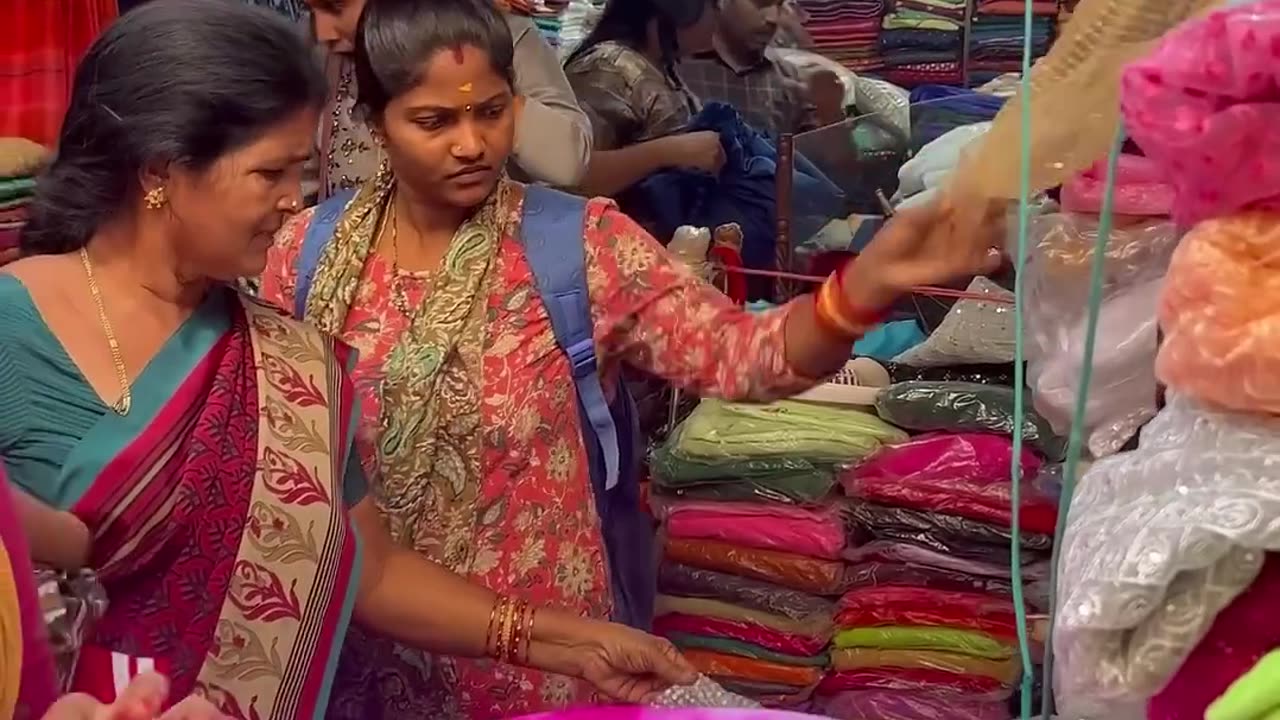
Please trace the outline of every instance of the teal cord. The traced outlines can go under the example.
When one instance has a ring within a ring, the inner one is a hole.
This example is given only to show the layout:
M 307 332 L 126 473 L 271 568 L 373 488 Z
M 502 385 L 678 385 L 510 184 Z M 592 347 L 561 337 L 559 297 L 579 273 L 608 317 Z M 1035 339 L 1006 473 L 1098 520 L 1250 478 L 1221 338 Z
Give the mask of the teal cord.
M 1020 167 L 1017 256 L 1015 260 L 1015 310 L 1014 314 L 1015 336 L 1013 451 L 1011 461 L 1011 565 L 1013 600 L 1017 624 L 1018 645 L 1022 668 L 1020 695 L 1020 718 L 1030 720 L 1032 704 L 1033 669 L 1030 651 L 1021 566 L 1021 460 L 1024 443 L 1025 402 L 1024 335 L 1025 272 L 1030 214 L 1031 141 L 1030 102 L 1030 78 L 1033 22 L 1033 3 L 1027 1 L 1024 5 L 1024 28 L 1020 102 L 1021 106 Z
M 1107 158 L 1106 179 L 1097 236 L 1093 250 L 1085 341 L 1083 352 L 1080 386 L 1076 395 L 1056 524 L 1050 576 L 1050 607 L 1056 613 L 1058 575 L 1062 540 L 1076 483 L 1084 431 L 1083 422 L 1090 388 L 1097 329 L 1102 299 L 1106 249 L 1113 229 L 1114 192 L 1118 163 L 1126 135 L 1122 124 L 1117 131 Z M 1046 644 L 1041 683 L 1047 691 L 1042 695 L 1041 720 L 1049 720 L 1054 712 L 1053 695 L 1047 690 L 1052 687 L 1053 669 L 1052 641 Z M 1050 639 L 1052 635 L 1054 615 L 1050 614 Z

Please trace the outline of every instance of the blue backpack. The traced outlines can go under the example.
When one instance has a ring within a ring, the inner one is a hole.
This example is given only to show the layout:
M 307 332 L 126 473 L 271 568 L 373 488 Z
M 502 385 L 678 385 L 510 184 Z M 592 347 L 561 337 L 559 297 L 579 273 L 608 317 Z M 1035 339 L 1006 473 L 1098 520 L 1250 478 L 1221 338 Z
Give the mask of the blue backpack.
M 584 440 L 589 459 L 592 490 L 606 548 L 615 621 L 646 630 L 651 626 L 656 588 L 656 559 L 652 521 L 641 508 L 639 479 L 642 454 L 637 412 L 632 397 L 619 379 L 612 404 L 608 402 L 599 378 L 582 238 L 586 205 L 583 199 L 547 188 L 527 185 L 520 238 L 559 346 L 570 361 Z M 332 197 L 317 207 L 295 264 L 297 279 L 294 316 L 303 320 L 308 296 L 321 254 L 353 193 L 349 191 Z

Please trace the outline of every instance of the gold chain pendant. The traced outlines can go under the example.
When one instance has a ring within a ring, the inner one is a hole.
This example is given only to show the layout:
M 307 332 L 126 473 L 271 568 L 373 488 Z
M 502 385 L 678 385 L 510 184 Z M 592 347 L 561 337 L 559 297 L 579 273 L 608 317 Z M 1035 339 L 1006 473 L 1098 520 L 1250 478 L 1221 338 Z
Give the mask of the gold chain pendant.
M 106 335 L 121 391 L 120 398 L 110 405 L 110 409 L 116 414 L 122 416 L 127 415 L 131 408 L 131 392 L 121 350 L 116 336 L 107 316 L 101 293 L 95 277 L 87 249 L 82 247 L 80 251 L 80 256 L 87 278 L 89 287 L 97 309 L 100 323 Z

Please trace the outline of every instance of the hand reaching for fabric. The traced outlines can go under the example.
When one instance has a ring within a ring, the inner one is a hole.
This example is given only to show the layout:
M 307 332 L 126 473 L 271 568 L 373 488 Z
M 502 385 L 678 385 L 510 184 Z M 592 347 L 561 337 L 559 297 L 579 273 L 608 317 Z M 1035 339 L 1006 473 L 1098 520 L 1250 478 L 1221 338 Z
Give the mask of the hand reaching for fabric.
M 165 712 L 160 711 L 169 694 L 169 682 L 162 676 L 154 672 L 136 677 L 113 704 L 105 705 L 88 695 L 79 693 L 64 696 L 47 711 L 43 720 L 228 720 L 216 707 L 202 697 L 192 696 L 181 701 Z
M 943 199 L 917 208 L 904 209 L 891 219 L 849 267 L 842 285 L 853 307 L 870 310 L 885 308 L 916 286 L 943 284 L 959 278 L 993 272 L 1003 263 L 999 247 L 1002 243 L 1003 208 L 993 206 L 987 210 L 981 226 L 976 232 L 962 230 L 956 226 L 954 213 Z
M 698 678 L 697 672 L 668 641 L 622 625 L 595 621 L 583 621 L 583 641 L 563 646 L 559 655 L 562 661 L 549 664 L 562 666 L 549 668 L 587 680 L 603 694 L 616 701 L 633 704 L 646 703 L 672 686 L 693 684 Z
M 1230 686 L 1226 692 L 1207 709 L 1204 720 L 1280 720 L 1280 649 L 1265 656 L 1247 673 Z
M 718 175 L 726 160 L 719 134 L 712 131 L 696 131 L 663 138 L 664 150 L 670 166 L 704 171 L 713 175 Z

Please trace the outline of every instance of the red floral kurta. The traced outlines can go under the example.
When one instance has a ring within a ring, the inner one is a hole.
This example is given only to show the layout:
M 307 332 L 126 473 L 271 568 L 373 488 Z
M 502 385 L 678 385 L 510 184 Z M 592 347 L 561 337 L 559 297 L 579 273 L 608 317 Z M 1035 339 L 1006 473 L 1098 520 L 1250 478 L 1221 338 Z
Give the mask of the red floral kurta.
M 490 319 L 483 357 L 483 469 L 482 507 L 491 507 L 476 527 L 439 529 L 450 541 L 479 543 L 471 566 L 453 569 L 494 590 L 595 617 L 607 617 L 610 607 L 603 547 L 590 489 L 588 464 L 575 406 L 569 364 L 558 347 L 519 242 L 510 232 L 503 239 L 487 304 Z M 695 276 L 607 200 L 589 203 L 585 237 L 595 336 L 608 375 L 616 374 L 620 360 L 631 363 L 694 393 L 740 399 L 768 399 L 798 391 L 811 383 L 790 370 L 784 356 L 783 310 L 749 315 Z M 444 690 L 421 688 L 413 675 L 427 672 L 403 651 L 394 666 L 367 667 L 373 658 L 354 659 L 339 669 L 334 709 L 342 716 L 375 717 L 374 708 L 342 709 L 341 689 L 351 673 L 363 673 L 382 697 L 385 716 L 499 718 L 592 701 L 591 689 L 568 679 L 476 661 L 449 661 L 439 674 L 446 679 Z M 382 361 L 410 321 L 392 302 L 391 284 L 398 282 L 411 308 L 431 289 L 429 273 L 405 273 L 375 253 L 367 262 L 341 338 L 361 352 L 354 374 L 363 405 L 356 445 L 376 493 L 379 474 L 377 448 Z M 309 215 L 308 211 L 285 227 L 268 260 L 261 291 L 265 297 L 290 309 L 294 305 L 295 263 Z M 519 207 L 512 207 L 509 228 L 517 228 Z

